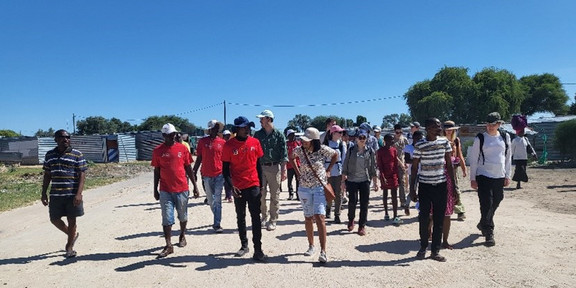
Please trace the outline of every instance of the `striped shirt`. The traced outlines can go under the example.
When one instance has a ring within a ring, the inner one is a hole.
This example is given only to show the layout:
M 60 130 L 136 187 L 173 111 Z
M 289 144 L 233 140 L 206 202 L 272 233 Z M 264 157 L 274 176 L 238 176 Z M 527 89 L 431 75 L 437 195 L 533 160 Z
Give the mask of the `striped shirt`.
M 445 154 L 452 151 L 450 143 L 445 137 L 439 137 L 433 141 L 428 141 L 424 139 L 414 145 L 414 150 L 413 159 L 420 159 L 419 180 L 420 183 L 433 184 L 438 184 L 447 181 L 444 171 L 446 162 L 445 161 Z
M 50 172 L 52 182 L 50 192 L 50 196 L 73 196 L 77 193 L 79 181 L 80 173 L 87 170 L 87 163 L 82 153 L 79 151 L 70 147 L 62 154 L 59 153 L 58 148 L 55 148 L 46 153 L 45 160 L 43 166 L 43 170 Z

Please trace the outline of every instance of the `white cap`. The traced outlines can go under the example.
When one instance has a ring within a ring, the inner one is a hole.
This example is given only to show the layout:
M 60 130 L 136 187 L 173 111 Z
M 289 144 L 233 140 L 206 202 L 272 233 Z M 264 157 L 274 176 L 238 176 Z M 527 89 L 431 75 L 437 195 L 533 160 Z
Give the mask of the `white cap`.
M 224 135 L 231 135 L 231 132 L 229 130 L 225 130 L 221 133 Z
M 286 132 L 286 136 L 289 136 L 290 134 L 295 133 L 295 130 L 291 129 L 288 129 Z
M 308 142 L 314 140 L 319 140 L 320 138 L 320 134 L 319 130 L 313 127 L 310 127 L 306 129 L 304 135 L 300 137 L 302 140 Z
M 265 117 L 274 118 L 274 113 L 273 115 L 272 111 L 268 110 L 266 110 L 262 111 L 259 115 L 256 115 L 256 117 L 261 118 Z
M 207 125 L 209 130 L 214 128 L 217 124 L 219 128 L 219 132 L 220 130 L 221 132 L 224 127 L 224 124 L 216 120 L 210 120 Z
M 177 132 L 177 131 L 173 124 L 169 123 L 167 123 L 162 127 L 161 132 L 164 134 L 169 134 Z
M 374 127 L 373 131 L 374 133 L 378 133 L 381 132 L 381 128 L 377 126 L 375 127 Z

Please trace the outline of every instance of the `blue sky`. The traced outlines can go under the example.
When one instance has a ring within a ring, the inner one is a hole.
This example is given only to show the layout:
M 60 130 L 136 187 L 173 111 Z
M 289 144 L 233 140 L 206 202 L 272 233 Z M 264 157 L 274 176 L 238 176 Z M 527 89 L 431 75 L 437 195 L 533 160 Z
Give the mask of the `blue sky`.
M 532 74 L 553 73 L 564 83 L 576 83 L 576 36 L 576 1 L 273 1 L 44 1 L 0 0 L 0 127 L 32 136 L 38 129 L 63 128 L 72 131 L 72 114 L 81 119 L 91 116 L 114 117 L 137 124 L 147 116 L 177 114 L 204 128 L 210 119 L 224 120 L 223 101 L 227 102 L 227 123 L 241 114 L 253 118 L 264 109 L 270 109 L 276 114 L 275 125 L 282 129 L 297 113 L 313 116 L 333 114 L 352 119 L 364 114 L 372 124 L 381 124 L 383 115 L 409 112 L 402 95 L 415 83 L 430 78 L 444 66 L 468 67 L 471 75 L 487 67 L 507 69 L 519 77 Z M 378 98 L 387 99 L 360 104 L 280 108 L 265 105 L 317 105 Z M 573 102 L 576 85 L 565 85 L 565 89 Z

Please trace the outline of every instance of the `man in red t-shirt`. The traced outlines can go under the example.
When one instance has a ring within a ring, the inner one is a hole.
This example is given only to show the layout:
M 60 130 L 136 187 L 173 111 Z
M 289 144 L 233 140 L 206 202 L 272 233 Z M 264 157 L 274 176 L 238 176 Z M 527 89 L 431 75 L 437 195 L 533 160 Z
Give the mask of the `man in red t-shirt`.
M 290 160 L 286 165 L 287 171 L 287 175 L 289 195 L 288 200 L 292 200 L 295 191 L 296 199 L 294 200 L 300 201 L 299 196 L 297 192 L 299 185 L 299 181 L 298 177 L 295 172 L 295 167 L 292 167 Z M 286 132 L 287 141 L 286 144 L 289 156 L 292 155 L 292 152 L 296 147 L 301 146 L 301 142 L 295 139 L 295 130 L 289 128 Z M 293 189 L 292 182 L 293 179 L 295 179 L 296 185 L 296 190 Z M 300 165 L 300 159 L 296 157 L 296 163 L 299 168 Z
M 212 120 L 208 122 L 208 135 L 200 139 L 197 146 L 197 155 L 193 170 L 195 177 L 201 163 L 201 173 L 208 204 L 210 205 L 214 218 L 213 228 L 216 233 L 222 233 L 221 221 L 222 209 L 222 194 L 224 183 L 224 179 L 222 173 L 222 151 L 226 141 L 217 135 L 223 130 L 224 124 L 216 120 Z
M 240 257 L 249 252 L 246 225 L 246 205 L 248 204 L 252 222 L 252 228 L 254 251 L 253 259 L 257 261 L 265 261 L 267 257 L 262 251 L 261 242 L 261 238 L 262 234 L 261 229 L 260 206 L 262 178 L 262 170 L 259 164 L 260 159 L 264 154 L 261 146 L 259 140 L 249 135 L 251 127 L 256 126 L 244 116 L 240 116 L 234 120 L 236 137 L 227 141 L 222 152 L 223 170 L 223 175 L 225 180 L 233 189 L 234 201 L 236 210 L 239 235 L 242 246 L 235 256 Z
M 194 197 L 198 198 L 198 191 L 193 173 L 190 165 L 193 161 L 189 150 L 181 143 L 175 142 L 176 130 L 172 124 L 168 123 L 163 126 L 161 130 L 165 142 L 154 149 L 151 164 L 154 168 L 154 198 L 160 201 L 162 216 L 163 233 L 166 241 L 166 245 L 158 257 L 161 258 L 173 253 L 173 247 L 171 241 L 172 226 L 174 223 L 174 209 L 176 209 L 180 223 L 180 228 L 179 246 L 182 247 L 186 246 L 185 234 L 187 221 L 187 208 L 189 192 L 188 179 L 186 175 L 191 179 L 194 187 Z M 160 188 L 158 191 L 158 184 L 160 184 Z

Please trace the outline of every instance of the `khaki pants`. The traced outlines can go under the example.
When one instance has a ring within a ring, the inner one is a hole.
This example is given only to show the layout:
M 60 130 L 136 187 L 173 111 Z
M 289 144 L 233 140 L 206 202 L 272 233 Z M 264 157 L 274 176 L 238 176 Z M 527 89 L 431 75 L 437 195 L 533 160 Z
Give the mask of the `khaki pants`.
M 266 220 L 269 214 L 270 218 L 269 220 L 275 223 L 278 219 L 279 205 L 279 190 L 281 182 L 280 164 L 269 166 L 262 165 L 263 179 L 263 184 L 264 190 L 262 191 L 261 204 L 261 211 L 262 215 L 261 219 Z M 266 199 L 268 194 L 270 191 L 270 210 L 268 211 Z

